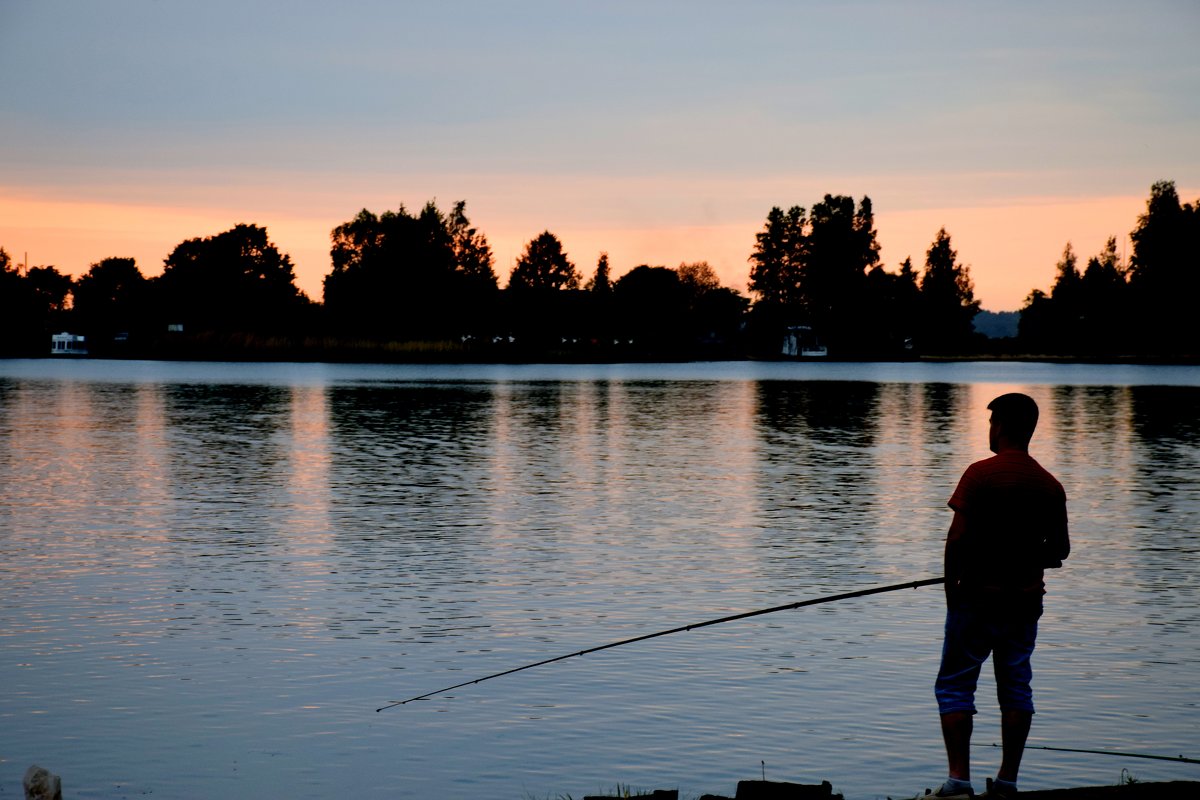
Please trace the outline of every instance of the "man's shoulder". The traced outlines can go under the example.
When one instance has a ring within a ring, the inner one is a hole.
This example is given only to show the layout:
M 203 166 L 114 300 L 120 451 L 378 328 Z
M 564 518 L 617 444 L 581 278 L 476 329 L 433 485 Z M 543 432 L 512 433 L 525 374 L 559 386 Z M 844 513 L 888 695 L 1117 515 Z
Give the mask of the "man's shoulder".
M 967 469 L 966 474 L 976 481 L 1019 482 L 1034 482 L 1056 487 L 1059 492 L 1063 490 L 1061 482 L 1034 458 L 1026 452 L 1016 451 L 1006 451 L 972 463 Z
M 966 469 L 964 474 L 977 478 L 986 476 L 1011 469 L 1011 460 L 1003 456 L 1003 454 L 998 454 L 971 463 Z

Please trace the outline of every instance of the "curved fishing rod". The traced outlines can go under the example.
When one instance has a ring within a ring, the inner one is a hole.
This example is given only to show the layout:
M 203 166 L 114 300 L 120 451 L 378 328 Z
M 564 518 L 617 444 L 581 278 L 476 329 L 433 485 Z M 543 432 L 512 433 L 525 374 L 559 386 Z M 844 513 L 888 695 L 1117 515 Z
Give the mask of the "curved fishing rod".
M 1200 759 L 1188 758 L 1182 755 L 1174 756 L 1135 753 L 1118 751 L 1070 748 L 1039 745 L 1032 745 L 1026 744 L 1025 749 L 1037 749 L 1051 751 L 1092 754 L 1107 756 L 1160 760 L 1193 764 L 1200 764 Z M 991 747 L 1001 747 L 1002 745 L 993 742 Z
M 400 701 L 393 701 L 375 710 L 378 712 L 460 688 L 536 667 L 575 657 L 668 635 L 777 612 L 871 595 L 945 583 L 944 576 L 838 594 L 745 612 L 630 638 L 547 659 L 460 683 Z

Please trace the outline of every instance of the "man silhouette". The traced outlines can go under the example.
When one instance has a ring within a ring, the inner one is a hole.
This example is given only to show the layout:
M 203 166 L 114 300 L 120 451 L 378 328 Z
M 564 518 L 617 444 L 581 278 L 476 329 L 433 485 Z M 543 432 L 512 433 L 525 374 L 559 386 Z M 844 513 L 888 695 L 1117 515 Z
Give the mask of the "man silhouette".
M 1032 397 L 1014 392 L 995 398 L 990 404 L 989 446 L 995 456 L 969 465 L 948 503 L 955 513 L 944 546 L 947 613 L 941 665 L 935 686 L 949 768 L 948 778 L 936 792 L 926 791 L 926 797 L 962 799 L 975 797 L 970 778 L 970 748 L 975 690 L 982 663 L 992 655 L 1000 709 L 1003 747 L 1002 763 L 995 780 L 988 779 L 986 798 L 1015 798 L 1018 772 L 1033 714 L 1030 659 L 1035 643 L 1044 592 L 1043 569 L 1060 567 L 1070 550 L 1063 485 L 1029 455 L 1028 446 L 1037 423 L 1039 409 Z

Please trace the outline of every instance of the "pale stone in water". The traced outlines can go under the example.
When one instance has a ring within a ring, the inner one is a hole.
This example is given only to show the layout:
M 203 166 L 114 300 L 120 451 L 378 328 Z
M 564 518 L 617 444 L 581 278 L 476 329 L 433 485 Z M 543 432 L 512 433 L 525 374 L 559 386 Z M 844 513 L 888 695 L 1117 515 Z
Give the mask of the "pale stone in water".
M 24 775 L 23 783 L 26 800 L 62 800 L 61 783 L 60 777 L 37 765 L 31 765 Z

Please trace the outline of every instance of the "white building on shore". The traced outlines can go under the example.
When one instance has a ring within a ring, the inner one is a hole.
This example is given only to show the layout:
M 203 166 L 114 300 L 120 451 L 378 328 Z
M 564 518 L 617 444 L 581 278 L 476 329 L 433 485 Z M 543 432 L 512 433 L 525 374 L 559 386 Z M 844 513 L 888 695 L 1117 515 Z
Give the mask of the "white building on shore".
M 67 332 L 57 333 L 52 335 L 51 355 L 87 355 L 88 351 L 84 336 L 74 334 Z

